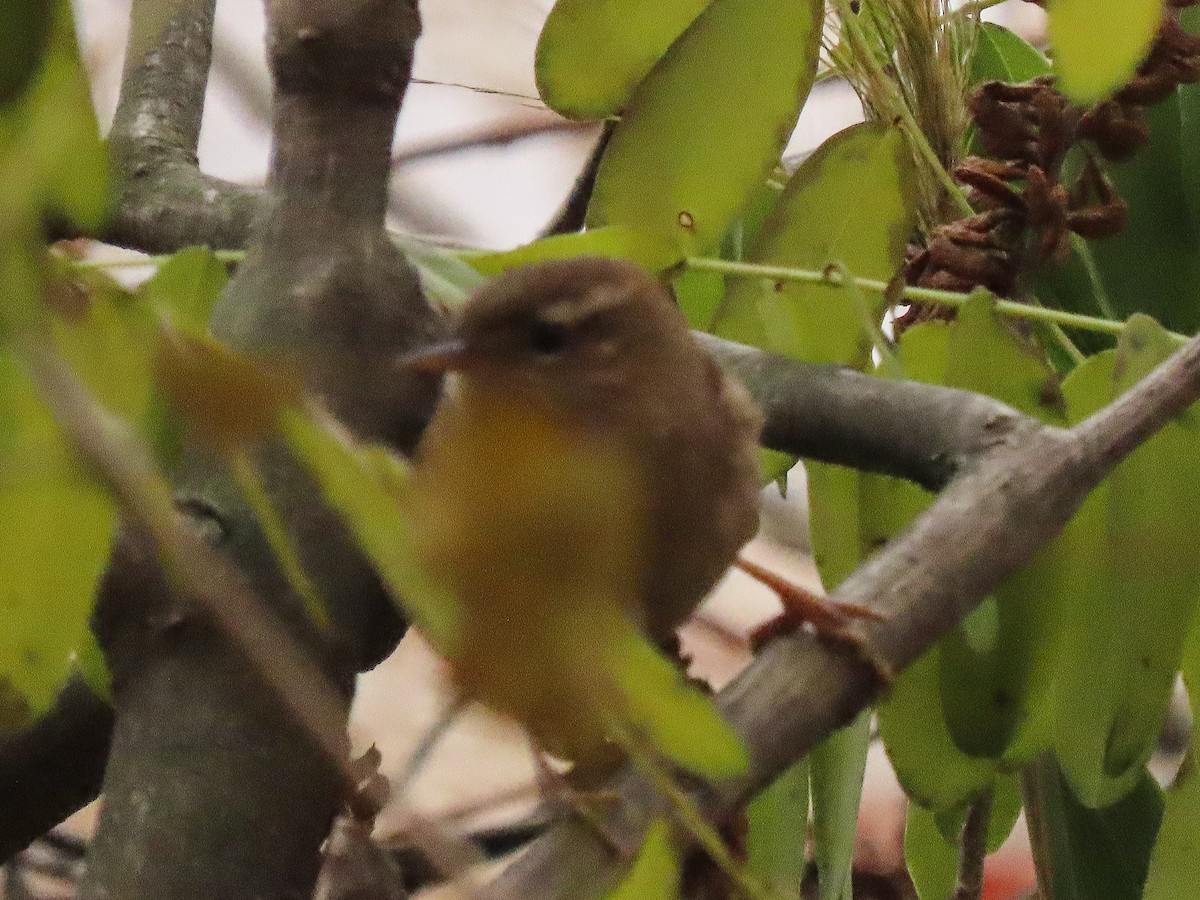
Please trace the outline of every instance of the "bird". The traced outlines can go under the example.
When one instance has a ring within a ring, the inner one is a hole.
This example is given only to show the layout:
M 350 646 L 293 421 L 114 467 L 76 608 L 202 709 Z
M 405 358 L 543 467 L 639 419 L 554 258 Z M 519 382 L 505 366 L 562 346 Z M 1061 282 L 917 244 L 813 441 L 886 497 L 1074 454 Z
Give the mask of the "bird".
M 724 573 L 757 528 L 761 485 L 757 449 L 762 417 L 747 392 L 698 346 L 668 288 L 631 261 L 585 256 L 518 267 L 487 282 L 465 302 L 448 338 L 408 356 L 408 368 L 453 375 L 415 456 L 413 491 L 418 537 L 430 570 L 447 579 L 465 611 L 461 645 L 449 662 L 462 692 L 515 717 L 548 752 L 577 762 L 602 754 L 604 723 L 587 698 L 621 696 L 609 675 L 612 648 L 646 663 L 648 650 L 637 647 L 634 636 L 662 648 Z
M 575 763 L 577 772 L 608 767 L 613 729 L 647 731 L 663 755 L 699 774 L 731 773 L 745 761 L 744 750 L 705 698 L 678 705 L 689 690 L 678 669 L 660 653 L 757 530 L 761 479 L 757 449 L 763 417 L 745 389 L 698 345 L 668 287 L 634 263 L 616 258 L 583 256 L 516 267 L 483 284 L 464 304 L 447 338 L 404 358 L 409 369 L 450 374 L 437 410 L 417 450 L 413 475 L 413 513 L 420 552 L 431 572 L 447 581 L 464 611 L 458 640 L 443 649 L 462 697 L 481 701 L 521 722 L 544 751 Z M 821 609 L 820 602 L 799 616 L 837 633 L 843 614 Z M 785 595 L 788 584 L 749 565 L 748 570 Z

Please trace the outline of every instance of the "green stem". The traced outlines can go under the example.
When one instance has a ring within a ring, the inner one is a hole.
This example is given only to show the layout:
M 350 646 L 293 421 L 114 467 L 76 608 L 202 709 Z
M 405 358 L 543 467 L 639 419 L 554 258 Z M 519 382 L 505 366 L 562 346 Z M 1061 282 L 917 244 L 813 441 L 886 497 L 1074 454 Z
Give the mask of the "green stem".
M 688 268 L 736 276 L 826 285 L 840 288 L 846 282 L 836 269 L 824 271 L 730 261 L 705 257 L 688 257 L 683 262 Z M 996 298 L 993 302 L 997 310 L 1013 317 L 1067 327 L 1119 336 L 1125 329 L 1126 323 Z M 939 304 L 956 308 L 962 307 L 972 295 L 937 289 L 907 286 L 899 294 L 906 299 Z M 876 279 L 854 277 L 849 280 L 859 288 L 884 293 L 888 291 L 888 282 Z M 1189 339 L 1186 335 L 1167 331 L 1173 342 L 1183 346 Z

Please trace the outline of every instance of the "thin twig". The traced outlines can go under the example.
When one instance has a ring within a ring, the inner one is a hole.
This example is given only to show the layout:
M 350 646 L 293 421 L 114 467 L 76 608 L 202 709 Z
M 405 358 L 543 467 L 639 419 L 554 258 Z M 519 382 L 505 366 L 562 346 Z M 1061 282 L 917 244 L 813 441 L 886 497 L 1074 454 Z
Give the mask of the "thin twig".
M 847 283 L 842 274 L 835 268 L 816 270 L 742 262 L 703 257 L 689 257 L 683 263 L 689 268 L 738 276 L 827 285 L 833 287 L 841 287 Z M 993 302 L 999 312 L 1015 317 L 1118 336 L 1125 330 L 1125 323 L 994 297 Z M 945 290 L 906 285 L 899 293 L 905 299 L 939 304 L 956 308 L 962 307 L 973 295 Z M 855 277 L 849 280 L 859 288 L 885 293 L 895 289 L 889 283 L 878 279 Z M 1175 332 L 1167 332 L 1176 345 L 1182 346 L 1189 340 L 1188 336 Z
M 987 851 L 987 840 L 994 800 L 994 789 L 988 788 L 968 805 L 960 834 L 959 855 L 956 884 L 950 900 L 981 900 L 984 883 L 984 863 Z

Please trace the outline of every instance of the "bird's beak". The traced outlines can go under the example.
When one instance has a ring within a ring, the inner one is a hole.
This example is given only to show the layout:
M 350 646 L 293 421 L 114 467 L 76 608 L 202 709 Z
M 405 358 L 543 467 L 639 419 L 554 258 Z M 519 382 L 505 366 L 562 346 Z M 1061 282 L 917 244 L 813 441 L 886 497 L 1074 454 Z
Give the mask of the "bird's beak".
M 423 347 L 402 356 L 399 361 L 400 367 L 423 373 L 442 373 L 461 370 L 470 364 L 477 356 L 463 339 L 455 338 Z

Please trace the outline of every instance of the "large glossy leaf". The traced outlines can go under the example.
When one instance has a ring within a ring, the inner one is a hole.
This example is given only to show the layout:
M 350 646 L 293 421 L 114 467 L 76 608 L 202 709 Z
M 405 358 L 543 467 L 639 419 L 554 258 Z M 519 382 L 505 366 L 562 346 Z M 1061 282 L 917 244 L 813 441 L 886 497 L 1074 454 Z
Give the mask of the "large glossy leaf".
M 1110 805 L 1135 787 L 1154 748 L 1200 591 L 1200 560 L 1193 547 L 1194 511 L 1200 503 L 1200 483 L 1192 476 L 1200 461 L 1200 438 L 1194 412 L 1169 425 L 1131 454 L 1089 498 L 1066 532 L 1068 578 L 1063 581 L 1072 606 L 1055 687 L 1058 707 L 1055 744 L 1063 769 L 1077 797 L 1087 806 Z M 1108 403 L 1165 358 L 1175 346 L 1159 325 L 1140 315 L 1130 320 L 1116 352 L 1092 357 L 1063 383 L 1073 422 Z
M 535 58 L 535 74 L 540 95 L 550 108 L 569 118 L 590 119 L 619 114 L 644 76 L 708 4 L 710 0 L 660 0 L 654 4 L 637 0 L 557 0 L 539 37 Z
M 809 816 L 809 772 L 807 760 L 802 760 L 791 767 L 770 786 L 759 794 L 749 805 L 747 813 L 749 828 L 746 841 L 746 869 L 759 883 L 783 896 L 792 897 L 798 896 L 806 862 L 806 846 Z
M 17 727 L 29 716 L 47 708 L 74 664 L 74 655 L 84 644 L 96 583 L 107 561 L 115 513 L 111 500 L 88 476 L 64 442 L 48 411 L 43 407 L 17 358 L 0 348 L 0 418 L 6 423 L 0 435 L 0 538 L 4 547 L 0 560 L 0 730 Z
M 643 229 L 693 254 L 716 243 L 751 194 L 777 163 L 815 76 L 823 10 L 822 0 L 775 4 L 752 0 L 713 0 L 635 89 L 602 160 L 587 217 L 589 226 L 618 225 Z
M 904 842 L 905 858 L 919 897 L 923 900 L 942 900 L 950 895 L 956 882 L 961 833 L 966 811 L 965 806 L 934 812 L 910 801 L 908 809 Z M 1017 779 L 1013 776 L 1001 775 L 987 789 L 993 793 L 985 850 L 989 854 L 998 850 L 1011 833 L 1021 811 L 1021 797 Z
M 952 895 L 957 879 L 958 851 L 956 844 L 947 841 L 939 829 L 933 812 L 911 801 L 907 809 L 904 837 L 904 851 L 906 864 L 919 900 L 944 900 Z
M 820 897 L 830 900 L 850 900 L 852 893 L 851 879 L 859 810 L 870 736 L 871 712 L 866 710 L 852 724 L 828 737 L 810 753 L 811 788 L 813 807 L 813 858 L 818 871 Z
M 1144 769 L 1129 795 L 1115 804 L 1101 810 L 1087 808 L 1078 802 L 1051 756 L 1046 756 L 1026 776 L 1026 801 L 1035 807 L 1031 829 L 1042 895 L 1059 900 L 1140 900 L 1163 810 L 1163 791 Z M 1048 875 L 1049 883 L 1042 881 Z
M 940 643 L 940 691 L 947 723 L 958 745 L 973 755 L 995 756 L 1004 752 L 1033 705 L 1043 700 L 1049 685 L 1050 650 L 1063 618 L 1063 606 L 1051 589 L 1055 554 L 1047 551 L 996 591 Z M 962 308 L 951 328 L 947 352 L 946 385 L 992 396 L 1019 410 L 1055 424 L 1064 424 L 1064 411 L 1055 376 L 1044 357 L 1021 343 L 1012 328 L 998 318 L 987 297 L 978 296 Z M 1042 675 L 1036 698 L 1028 696 L 1035 669 Z
M 1115 187 L 1129 205 L 1129 218 L 1124 231 L 1112 238 L 1088 243 L 1112 311 L 1120 319 L 1141 311 L 1152 316 L 1169 329 L 1190 334 L 1200 329 L 1200 255 L 1196 251 L 1200 237 L 1182 181 L 1182 149 L 1195 143 L 1195 132 L 1185 136 L 1181 128 L 1180 97 L 1174 95 L 1146 112 L 1151 131 L 1151 142 L 1129 162 L 1109 167 Z
M 1030 719 L 1044 724 L 1052 680 L 1055 640 L 1060 633 L 1064 604 L 1055 600 L 1055 552 L 1050 549 L 996 591 L 922 659 L 898 677 L 893 693 L 879 706 L 880 729 L 897 773 L 909 794 L 921 804 L 940 810 L 956 808 L 989 783 L 1020 727 L 1032 728 Z M 905 331 L 898 351 L 907 377 L 982 392 L 1048 421 L 1062 422 L 1061 404 L 1056 404 L 1053 376 L 1044 360 L 1033 354 L 997 315 L 987 297 L 981 294 L 966 304 L 952 325 L 927 324 Z M 892 537 L 929 503 L 929 495 L 905 483 L 877 477 L 866 482 L 862 514 L 877 542 Z M 1045 740 L 1044 726 L 1036 732 Z
M 899 129 L 877 124 L 862 124 L 846 129 L 826 141 L 793 175 L 746 257 L 751 261 L 819 270 L 837 261 L 856 276 L 889 280 L 900 265 L 915 216 L 913 160 Z M 713 333 L 815 362 L 834 362 L 862 367 L 869 364 L 872 327 L 880 311 L 881 298 L 825 285 L 779 283 L 762 279 L 738 279 L 732 286 L 714 321 Z
M 1163 14 L 1163 0 L 1051 0 L 1048 8 L 1050 36 L 1055 58 L 1055 69 L 1061 88 L 1077 103 L 1085 105 L 1098 101 L 1113 93 L 1128 80 L 1147 53 Z

